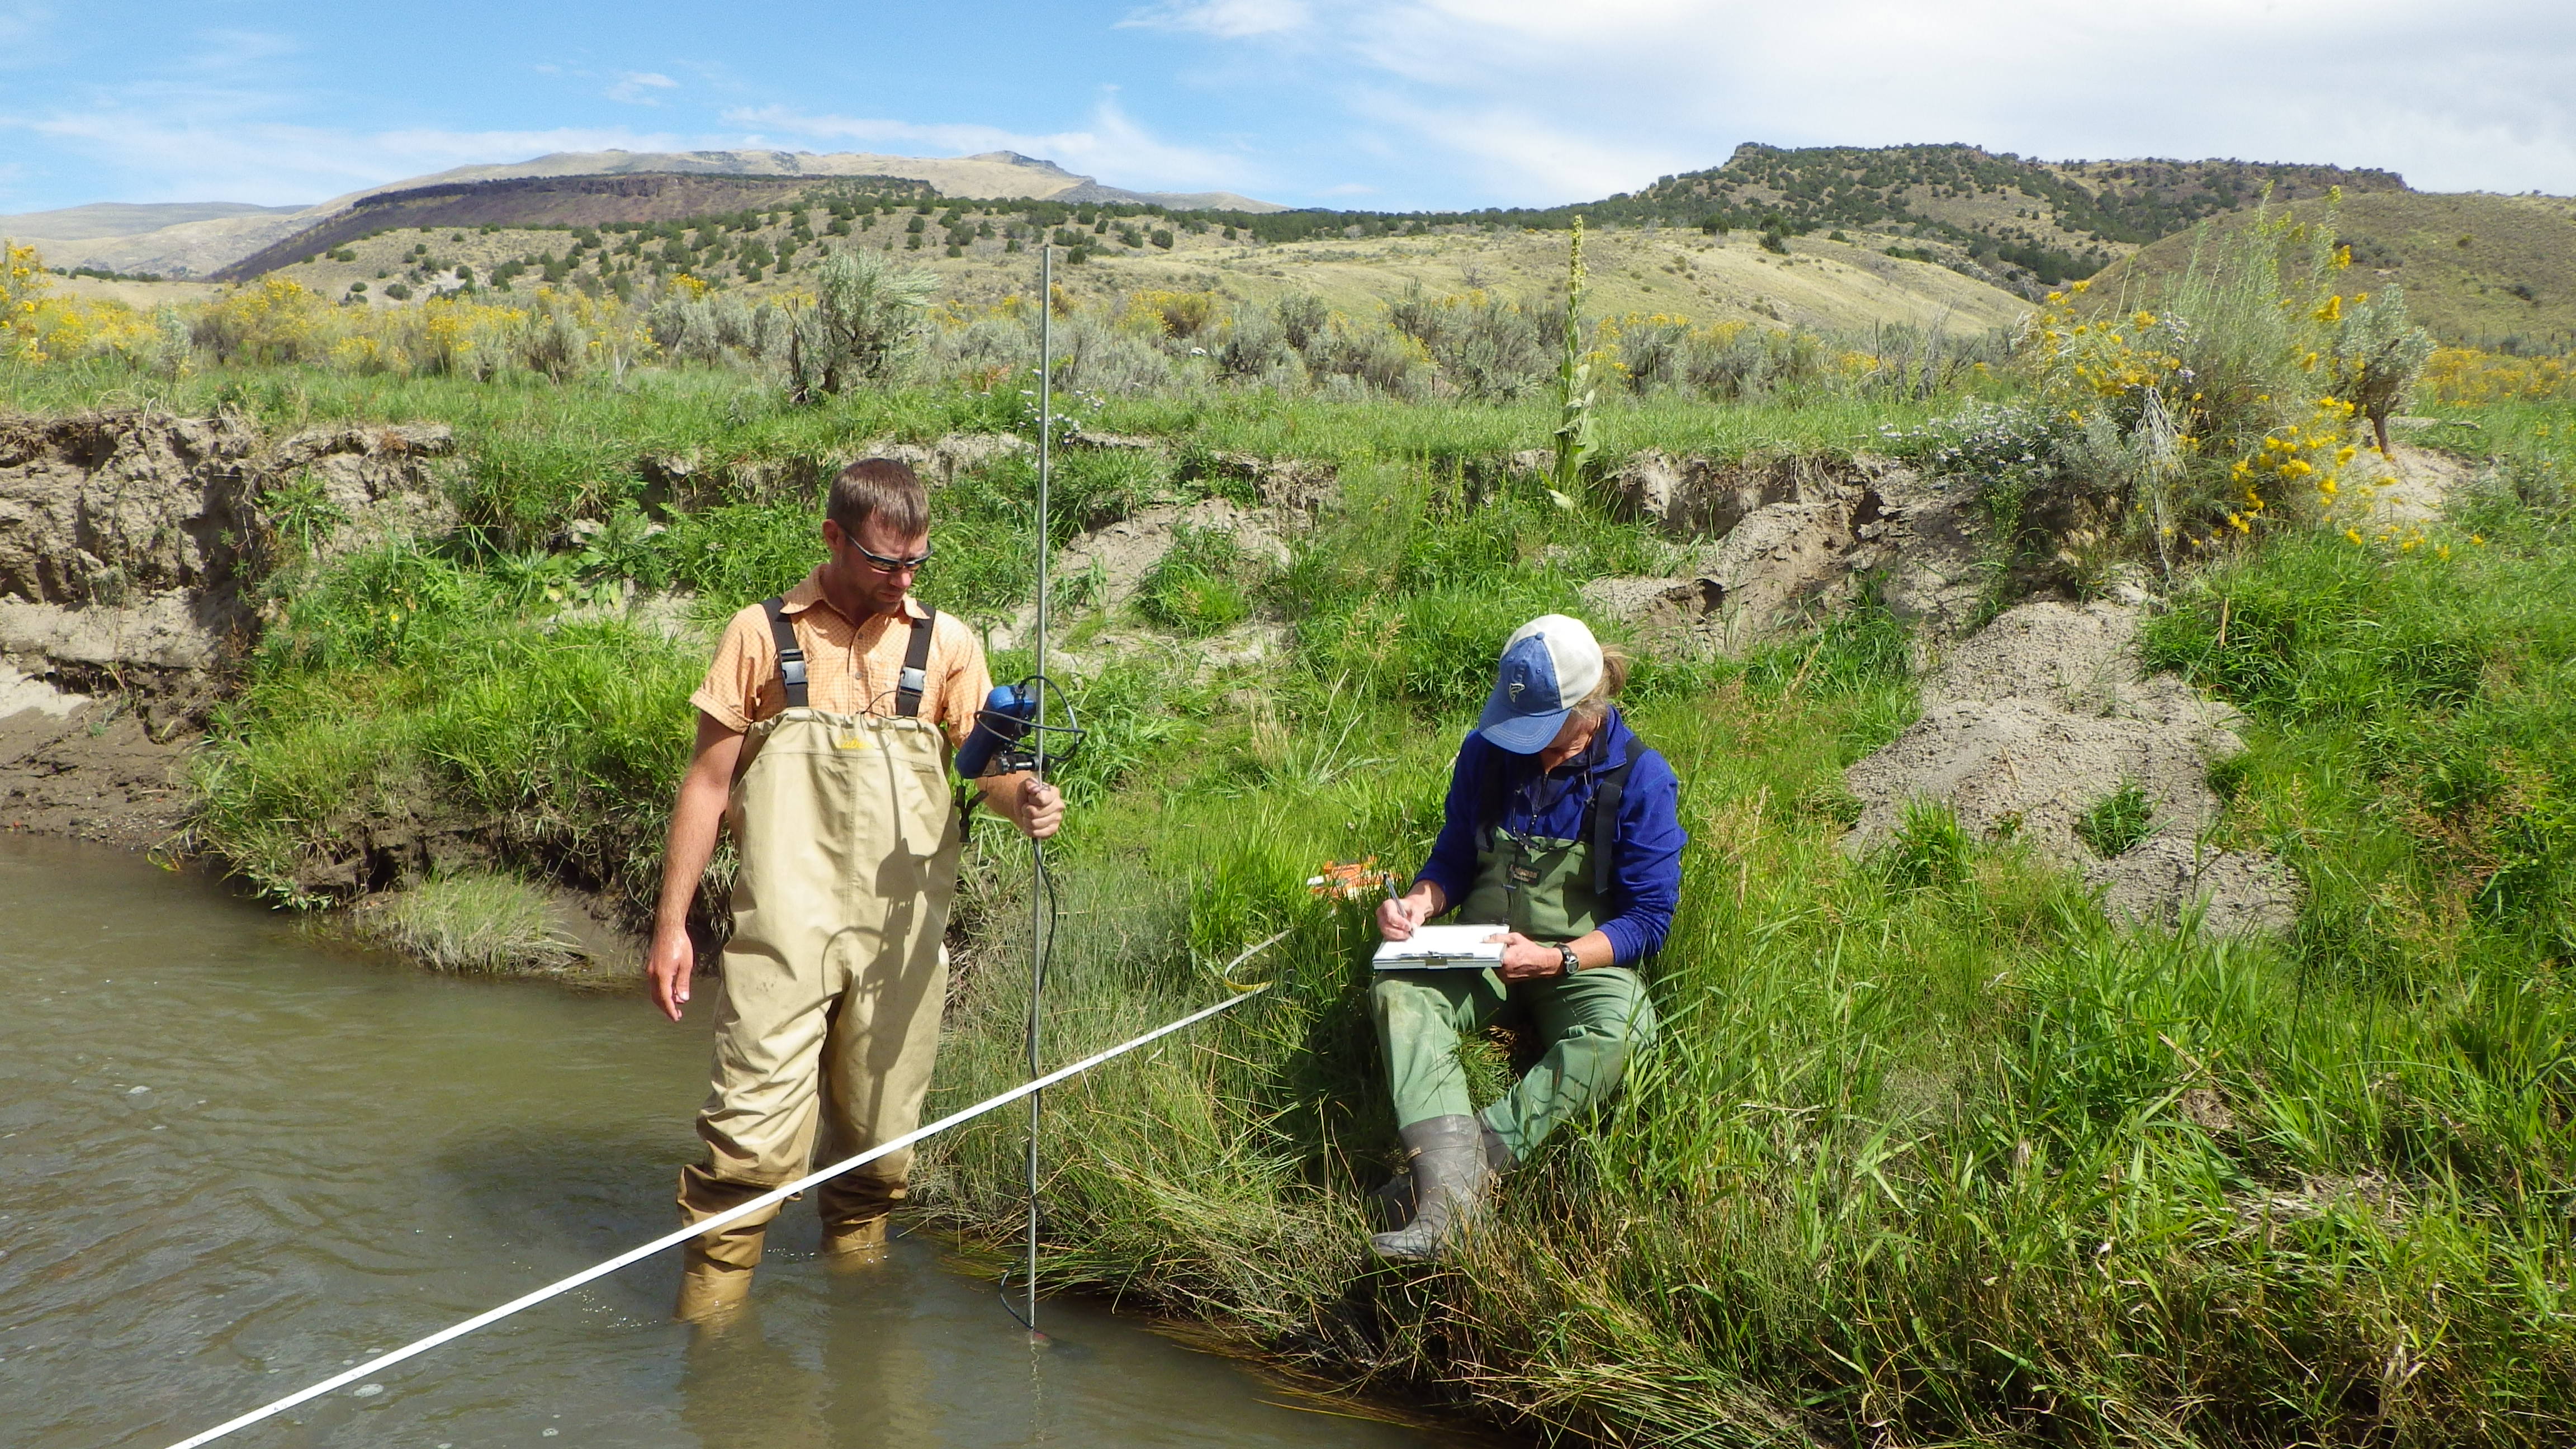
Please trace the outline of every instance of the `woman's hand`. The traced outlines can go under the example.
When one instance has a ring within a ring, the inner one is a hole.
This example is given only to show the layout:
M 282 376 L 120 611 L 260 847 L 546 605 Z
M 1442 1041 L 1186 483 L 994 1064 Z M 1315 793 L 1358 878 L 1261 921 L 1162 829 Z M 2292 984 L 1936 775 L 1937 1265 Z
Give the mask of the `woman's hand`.
M 1377 918 L 1383 940 L 1400 943 L 1409 939 L 1420 925 L 1443 910 L 1446 903 L 1438 887 L 1427 881 L 1419 881 L 1405 896 L 1389 898 L 1379 906 Z
M 1538 942 L 1517 932 L 1507 932 L 1487 939 L 1501 941 L 1504 945 L 1503 957 L 1497 971 L 1507 981 L 1542 979 L 1562 975 L 1564 958 L 1557 944 Z

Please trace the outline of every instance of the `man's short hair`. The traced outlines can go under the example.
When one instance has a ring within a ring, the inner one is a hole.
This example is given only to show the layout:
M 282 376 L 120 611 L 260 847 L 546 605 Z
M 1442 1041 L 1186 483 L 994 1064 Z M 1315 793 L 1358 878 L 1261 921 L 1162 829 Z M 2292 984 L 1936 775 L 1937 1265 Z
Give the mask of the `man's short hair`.
M 832 480 L 824 514 L 855 542 L 866 523 L 875 520 L 899 537 L 910 538 L 923 534 L 929 529 L 926 490 L 910 465 L 895 459 L 869 458 L 848 465 Z

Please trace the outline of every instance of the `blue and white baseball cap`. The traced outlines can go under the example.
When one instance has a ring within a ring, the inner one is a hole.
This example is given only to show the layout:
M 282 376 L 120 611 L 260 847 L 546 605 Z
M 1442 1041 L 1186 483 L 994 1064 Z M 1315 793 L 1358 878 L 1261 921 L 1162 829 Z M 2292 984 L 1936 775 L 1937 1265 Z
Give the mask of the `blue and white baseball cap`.
M 1603 672 L 1603 652 L 1591 631 L 1581 620 L 1557 613 L 1536 618 L 1513 632 L 1502 651 L 1497 682 L 1479 719 L 1478 732 L 1496 747 L 1521 755 L 1540 752 L 1554 740 L 1569 712 L 1597 687 Z

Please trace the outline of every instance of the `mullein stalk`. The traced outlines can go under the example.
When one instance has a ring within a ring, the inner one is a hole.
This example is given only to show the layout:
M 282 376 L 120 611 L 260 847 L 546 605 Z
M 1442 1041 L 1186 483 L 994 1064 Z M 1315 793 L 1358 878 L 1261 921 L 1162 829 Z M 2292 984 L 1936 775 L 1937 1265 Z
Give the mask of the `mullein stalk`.
M 1580 214 L 1573 221 L 1568 288 L 1558 380 L 1560 419 L 1554 433 L 1553 485 L 1558 502 L 1570 507 L 1582 484 L 1582 468 L 1595 447 L 1591 369 L 1585 346 L 1582 319 L 1586 278 L 1582 254 L 1584 222 Z

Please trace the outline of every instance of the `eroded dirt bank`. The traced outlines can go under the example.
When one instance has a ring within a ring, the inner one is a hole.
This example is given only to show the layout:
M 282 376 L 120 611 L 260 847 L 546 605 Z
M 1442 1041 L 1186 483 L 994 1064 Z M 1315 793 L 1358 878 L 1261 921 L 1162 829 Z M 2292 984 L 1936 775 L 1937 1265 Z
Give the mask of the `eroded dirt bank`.
M 1642 649 L 1680 655 L 1736 654 L 1809 626 L 1869 588 L 1914 631 L 1924 669 L 1922 718 L 1849 774 L 1862 808 L 1848 846 L 1865 851 L 1891 838 L 1912 801 L 1935 800 L 1987 840 L 2016 839 L 2087 876 L 2113 913 L 2168 926 L 2199 905 L 2219 932 L 2281 929 L 2295 912 L 2299 887 L 2277 863 L 2200 844 L 2221 809 L 2207 772 L 2240 747 L 2231 713 L 2172 678 L 2141 677 L 2135 638 L 2149 598 L 2133 587 L 2123 602 L 2030 601 L 1977 630 L 1986 573 L 1969 488 L 1881 458 L 1756 457 L 1726 463 L 1645 450 L 1606 476 L 1615 505 L 1667 539 L 1667 573 L 1590 579 L 1580 586 L 1597 619 L 1623 622 Z M 393 536 L 439 537 L 453 528 L 454 443 L 445 427 L 314 428 L 271 439 L 238 417 L 186 418 L 136 410 L 0 420 L 0 826 L 148 847 L 177 841 L 187 820 L 186 753 L 229 690 L 260 625 L 257 580 L 289 553 L 328 556 Z M 1096 576 L 1103 619 L 1082 648 L 1095 657 L 1172 643 L 1111 619 L 1183 528 L 1230 530 L 1247 554 L 1280 563 L 1339 487 L 1330 464 L 1214 453 L 1190 461 L 1246 486 L 1238 497 L 1152 503 L 1094 525 L 1066 548 L 1058 569 Z M 745 475 L 753 465 L 657 455 L 638 464 L 664 502 L 816 491 L 822 474 Z M 910 456 L 936 488 L 1026 447 L 998 433 L 866 448 Z M 2141 794 L 2152 826 L 2108 854 L 2078 824 L 2124 786 Z M 1281 646 L 1282 625 L 1258 619 L 1191 647 L 1206 663 L 1253 661 Z M 2401 448 L 2406 504 L 2431 509 L 2456 466 Z M 1100 435 L 1073 440 L 1079 447 L 1161 450 L 1155 440 Z M 1495 476 L 1540 465 L 1536 454 L 1490 461 Z M 605 918 L 585 909 L 575 934 L 599 940 Z
M 397 531 L 442 530 L 454 519 L 442 478 L 453 445 L 445 427 L 318 428 L 271 440 L 239 417 L 182 418 L 143 409 L 50 418 L 0 416 L 0 826 L 147 848 L 166 842 L 184 825 L 188 804 L 182 765 L 258 626 L 250 584 L 269 566 L 281 517 L 310 531 L 303 543 L 321 552 L 344 550 Z

